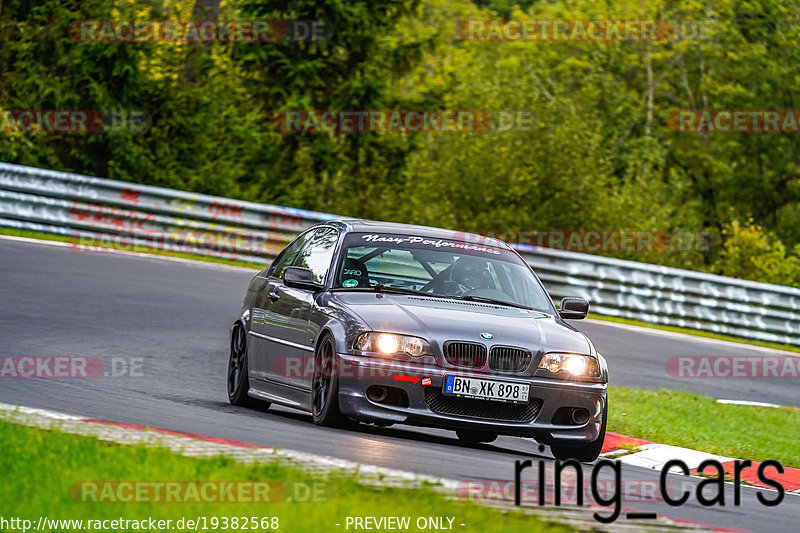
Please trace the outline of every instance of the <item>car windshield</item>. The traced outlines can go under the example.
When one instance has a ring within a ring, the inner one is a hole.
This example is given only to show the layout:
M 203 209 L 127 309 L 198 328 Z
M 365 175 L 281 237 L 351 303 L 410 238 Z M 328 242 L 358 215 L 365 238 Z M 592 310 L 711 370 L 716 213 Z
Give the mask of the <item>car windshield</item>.
M 406 290 L 444 297 L 493 302 L 545 311 L 551 311 L 550 299 L 538 281 L 518 255 L 506 249 L 463 241 L 405 235 L 370 233 L 350 233 L 344 240 L 342 255 L 333 288 L 360 290 Z

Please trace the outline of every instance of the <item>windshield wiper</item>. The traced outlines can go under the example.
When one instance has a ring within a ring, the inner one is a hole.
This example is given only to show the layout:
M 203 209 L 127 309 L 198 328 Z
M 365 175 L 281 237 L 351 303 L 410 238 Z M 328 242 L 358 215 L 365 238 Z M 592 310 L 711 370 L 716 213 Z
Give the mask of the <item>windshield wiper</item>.
M 407 288 L 390 286 L 384 285 L 379 283 L 369 287 L 352 287 L 354 288 L 338 287 L 331 290 L 338 290 L 336 291 L 347 290 L 366 292 L 379 292 L 395 294 L 400 294 L 417 295 L 429 297 L 438 297 L 439 295 Z
M 533 308 L 524 305 L 513 302 L 510 302 L 498 299 L 491 298 L 478 296 L 461 296 L 456 298 L 456 299 L 489 303 L 530 310 Z
M 396 294 L 403 294 L 418 295 L 430 297 L 438 296 L 431 293 L 408 288 L 389 286 L 379 283 L 371 287 L 374 291 L 379 292 L 386 292 Z

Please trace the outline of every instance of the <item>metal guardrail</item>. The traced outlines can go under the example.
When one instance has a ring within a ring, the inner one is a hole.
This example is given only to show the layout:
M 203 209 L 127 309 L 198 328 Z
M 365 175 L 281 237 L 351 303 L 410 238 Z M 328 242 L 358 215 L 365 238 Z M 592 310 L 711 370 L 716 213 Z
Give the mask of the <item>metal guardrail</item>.
M 800 346 L 800 289 L 733 278 L 662 266 L 578 253 L 539 248 L 535 251 L 527 251 L 522 246 L 520 251 L 537 273 L 553 296 L 578 296 L 586 298 L 592 303 L 591 310 L 598 314 L 635 319 L 652 323 L 689 328 L 767 341 Z
M 296 234 L 314 223 L 338 218 L 334 215 L 199 194 L 4 163 L 0 163 L 0 226 L 70 236 L 77 247 L 92 247 L 111 239 L 115 248 L 137 246 L 206 255 L 265 264 Z M 589 299 L 596 313 L 800 346 L 800 289 L 741 280 L 691 271 L 579 253 L 519 245 L 518 249 L 539 275 L 553 297 L 580 296 Z
M 87 248 L 111 241 L 117 247 L 141 247 L 199 254 L 266 264 L 295 235 L 316 222 L 338 218 L 333 215 L 199 194 L 4 163 L 0 163 L 0 226 L 72 236 L 78 244 Z

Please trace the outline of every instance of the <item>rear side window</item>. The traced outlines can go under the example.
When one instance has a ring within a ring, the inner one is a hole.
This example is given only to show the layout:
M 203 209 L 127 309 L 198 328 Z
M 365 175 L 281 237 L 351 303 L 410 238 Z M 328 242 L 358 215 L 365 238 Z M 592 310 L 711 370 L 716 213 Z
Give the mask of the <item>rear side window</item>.
M 273 262 L 271 267 L 270 267 L 268 275 L 273 277 L 282 278 L 285 267 L 290 266 L 296 257 L 299 251 L 303 246 L 307 242 L 314 232 L 307 232 L 307 233 L 297 238 L 288 245 L 278 256 Z

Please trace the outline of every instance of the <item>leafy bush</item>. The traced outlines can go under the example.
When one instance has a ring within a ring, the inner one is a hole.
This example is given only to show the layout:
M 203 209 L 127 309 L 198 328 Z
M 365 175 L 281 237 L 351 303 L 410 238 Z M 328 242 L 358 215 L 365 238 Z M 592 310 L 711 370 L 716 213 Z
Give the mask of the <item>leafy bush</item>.
M 787 254 L 785 245 L 773 235 L 766 232 L 762 226 L 757 225 L 751 217 L 744 226 L 737 220 L 732 221 L 723 232 L 725 244 L 715 267 L 721 274 L 734 277 L 784 285 L 800 286 L 800 245 L 795 246 L 793 253 Z

